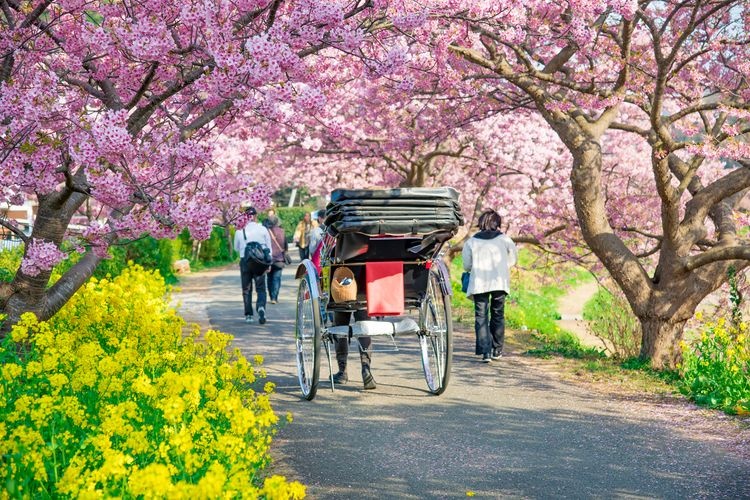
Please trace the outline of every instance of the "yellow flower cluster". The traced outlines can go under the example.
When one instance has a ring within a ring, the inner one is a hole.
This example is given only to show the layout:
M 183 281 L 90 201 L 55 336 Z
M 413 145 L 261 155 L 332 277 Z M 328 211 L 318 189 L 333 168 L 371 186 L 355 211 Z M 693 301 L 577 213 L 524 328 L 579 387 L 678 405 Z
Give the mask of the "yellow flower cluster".
M 114 279 L 90 280 L 50 322 L 38 322 L 33 314 L 25 314 L 0 347 L 0 480 L 10 497 L 47 496 L 91 497 L 108 496 L 134 496 L 172 498 L 260 497 L 271 498 L 303 498 L 305 487 L 280 476 L 265 478 L 259 473 L 269 462 L 269 447 L 278 420 L 268 400 L 274 385 L 263 382 L 261 370 L 255 371 L 263 357 L 256 356 L 252 365 L 238 350 L 229 351 L 232 336 L 209 329 L 202 337 L 197 327 L 185 336 L 184 322 L 168 304 L 170 291 L 159 274 L 133 265 Z
M 723 317 L 713 322 L 706 323 L 703 327 L 700 336 L 693 345 L 683 344 L 683 362 L 680 368 L 682 372 L 681 390 L 700 404 L 723 409 L 728 412 L 746 414 L 750 413 L 750 339 L 748 335 L 748 325 L 744 322 L 727 322 Z

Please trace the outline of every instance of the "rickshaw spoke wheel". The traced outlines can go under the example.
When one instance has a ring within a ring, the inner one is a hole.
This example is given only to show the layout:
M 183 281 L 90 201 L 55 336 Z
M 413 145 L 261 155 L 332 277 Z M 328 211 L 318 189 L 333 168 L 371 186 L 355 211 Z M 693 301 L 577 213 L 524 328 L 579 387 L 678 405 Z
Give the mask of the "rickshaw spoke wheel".
M 422 331 L 419 336 L 420 350 L 425 377 L 429 390 L 434 394 L 438 395 L 445 391 L 449 382 L 452 354 L 452 326 L 450 297 L 444 294 L 436 274 L 432 272 L 429 277 L 425 299 L 421 309 Z
M 310 289 L 309 274 L 300 279 L 298 294 L 295 327 L 295 340 L 297 369 L 299 382 L 303 397 L 308 400 L 313 399 L 316 393 L 319 377 L 320 361 L 321 322 L 318 299 L 314 298 Z

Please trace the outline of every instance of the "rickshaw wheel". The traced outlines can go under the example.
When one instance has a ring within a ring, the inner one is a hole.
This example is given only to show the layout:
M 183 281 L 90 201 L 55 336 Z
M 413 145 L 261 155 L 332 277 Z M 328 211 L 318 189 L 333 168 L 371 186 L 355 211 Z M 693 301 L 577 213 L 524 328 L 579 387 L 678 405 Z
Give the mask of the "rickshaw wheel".
M 419 339 L 422 361 L 426 382 L 431 393 L 438 395 L 443 393 L 447 387 L 450 376 L 452 357 L 452 324 L 450 296 L 445 295 L 435 272 L 430 272 L 426 295 L 420 311 L 422 331 L 419 335 Z
M 320 364 L 321 323 L 319 303 L 318 299 L 313 297 L 309 281 L 310 276 L 306 273 L 300 280 L 297 301 L 297 312 L 295 326 L 295 334 L 296 356 L 298 377 L 303 397 L 308 400 L 312 400 L 315 396 L 319 380 Z

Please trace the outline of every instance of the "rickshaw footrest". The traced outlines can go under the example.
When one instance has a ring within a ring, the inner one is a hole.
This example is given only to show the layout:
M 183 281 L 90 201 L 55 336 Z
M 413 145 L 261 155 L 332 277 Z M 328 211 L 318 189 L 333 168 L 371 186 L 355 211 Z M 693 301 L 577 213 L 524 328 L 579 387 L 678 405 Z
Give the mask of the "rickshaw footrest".
M 338 335 L 347 336 L 351 333 L 351 337 L 386 335 L 396 335 L 416 333 L 420 330 L 416 322 L 413 318 L 394 317 L 381 320 L 367 320 L 357 321 L 350 325 L 345 325 L 328 327 L 327 332 L 332 335 Z

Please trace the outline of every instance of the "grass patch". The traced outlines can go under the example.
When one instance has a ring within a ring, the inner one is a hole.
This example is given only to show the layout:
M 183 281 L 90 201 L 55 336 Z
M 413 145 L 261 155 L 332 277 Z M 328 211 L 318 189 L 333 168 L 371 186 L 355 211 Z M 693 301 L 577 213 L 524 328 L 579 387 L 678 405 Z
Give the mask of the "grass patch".
M 617 386 L 619 391 L 639 392 L 664 395 L 665 394 L 673 395 L 678 393 L 679 373 L 671 371 L 658 372 L 652 369 L 648 363 L 636 358 L 630 358 L 625 361 L 602 357 L 604 358 L 582 360 L 572 359 L 565 360 L 567 364 L 567 368 L 575 375 L 578 380 L 586 380 L 592 382 L 603 382 Z
M 221 267 L 233 263 L 239 262 L 239 259 L 230 259 L 228 260 L 223 260 L 211 261 L 205 262 L 201 260 L 193 261 L 195 260 L 190 260 L 190 268 L 191 272 L 201 271 Z

